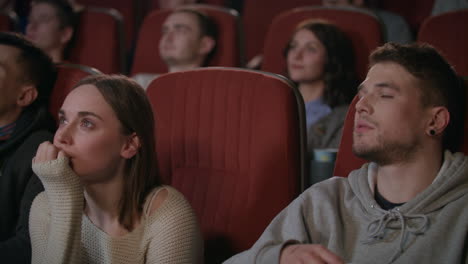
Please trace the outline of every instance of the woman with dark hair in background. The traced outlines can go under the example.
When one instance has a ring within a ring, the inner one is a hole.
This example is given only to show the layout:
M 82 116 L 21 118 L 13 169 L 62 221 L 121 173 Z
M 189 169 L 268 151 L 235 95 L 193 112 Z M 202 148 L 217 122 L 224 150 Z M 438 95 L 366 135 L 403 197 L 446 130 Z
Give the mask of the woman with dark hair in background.
M 299 24 L 285 51 L 289 78 L 297 84 L 305 103 L 308 140 L 308 149 L 319 148 L 337 148 L 339 144 L 343 125 L 348 106 L 355 94 L 358 82 L 355 72 L 354 53 L 351 42 L 343 32 L 336 26 L 324 20 L 308 20 Z
M 45 191 L 37 196 L 32 205 L 30 217 L 30 233 L 32 245 L 32 263 L 41 263 L 201 263 L 203 256 L 203 244 L 195 216 L 190 206 L 181 194 L 171 187 L 161 185 L 155 152 L 154 119 L 150 104 L 143 89 L 127 77 L 98 75 L 85 78 L 79 82 L 66 98 L 59 112 L 59 127 L 55 135 L 53 144 L 47 141 L 40 145 L 33 161 L 33 169 L 44 185 Z

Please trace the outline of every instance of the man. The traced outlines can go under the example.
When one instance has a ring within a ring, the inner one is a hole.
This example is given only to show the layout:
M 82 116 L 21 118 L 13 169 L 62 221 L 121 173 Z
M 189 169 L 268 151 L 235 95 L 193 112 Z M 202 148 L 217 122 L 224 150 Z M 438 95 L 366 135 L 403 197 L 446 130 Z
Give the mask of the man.
M 28 227 L 29 210 L 32 202 L 35 197 L 43 188 L 38 178 L 32 173 L 31 166 L 32 159 L 39 144 L 44 141 L 52 139 L 52 134 L 48 131 L 54 125 L 46 106 L 56 76 L 52 61 L 44 52 L 22 37 L 18 35 L 0 32 L 0 170 L 0 263 L 29 263 L 31 257 Z
M 342 7 L 351 8 L 362 8 L 367 9 L 377 16 L 380 20 L 383 26 L 384 40 L 387 42 L 395 42 L 403 44 L 407 44 L 413 42 L 414 38 L 409 26 L 405 19 L 397 14 L 380 9 L 375 8 L 371 8 L 371 5 L 369 4 L 370 0 L 322 0 L 322 5 L 330 7 L 338 6 Z
M 216 26 L 212 20 L 207 16 L 193 9 L 181 9 L 168 16 L 162 27 L 162 36 L 159 43 L 159 48 L 160 56 L 168 66 L 169 72 L 175 72 L 204 66 L 213 54 L 216 42 L 217 34 Z
M 194 69 L 199 67 L 206 66 L 216 51 L 217 27 L 213 20 L 209 17 L 202 13 L 193 9 L 178 9 L 168 16 L 162 26 L 162 35 L 159 44 L 159 53 L 161 58 L 166 64 L 168 68 L 168 72 L 176 72 L 186 70 Z M 153 79 L 159 75 L 153 74 L 144 74 L 138 74 L 134 77 L 136 81 L 146 88 Z
M 390 43 L 375 50 L 370 57 L 370 69 L 358 92 L 353 137 L 353 150 L 355 154 L 371 162 L 352 172 L 347 178 L 336 177 L 312 186 L 276 217 L 251 249 L 230 259 L 227 263 L 468 263 L 468 158 L 460 153 L 452 154 L 460 145 L 463 136 L 464 106 L 464 88 L 451 67 L 432 47 L 425 45 L 402 45 Z
M 70 4 L 64 0 L 34 0 L 31 4 L 31 9 L 26 30 L 26 35 L 28 39 L 47 53 L 51 57 L 54 62 L 62 62 L 68 54 L 72 40 L 76 24 L 76 19 L 75 14 Z

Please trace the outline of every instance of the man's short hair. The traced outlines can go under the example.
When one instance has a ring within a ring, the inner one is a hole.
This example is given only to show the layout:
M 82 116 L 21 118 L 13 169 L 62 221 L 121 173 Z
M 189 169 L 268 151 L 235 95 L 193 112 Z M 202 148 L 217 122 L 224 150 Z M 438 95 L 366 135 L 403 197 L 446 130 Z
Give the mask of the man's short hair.
M 23 84 L 31 84 L 35 86 L 38 92 L 38 96 L 36 100 L 33 104 L 47 104 L 53 87 L 56 80 L 56 71 L 53 63 L 50 57 L 23 36 L 18 34 L 12 33 L 0 32 L 0 45 L 11 46 L 17 48 L 20 52 L 16 61 L 20 68 L 20 76 L 18 81 Z
M 419 87 L 422 93 L 421 100 L 423 106 L 445 106 L 450 114 L 450 120 L 448 125 L 444 132 L 442 145 L 443 144 L 444 149 L 448 149 L 453 152 L 459 151 L 461 143 L 463 139 L 465 115 L 466 93 L 462 79 L 456 73 L 450 64 L 439 54 L 437 50 L 428 44 L 414 44 L 404 45 L 393 43 L 388 43 L 374 50 L 370 56 L 370 66 L 384 62 L 391 62 L 399 64 L 415 77 L 419 80 Z
M 212 18 L 201 11 L 196 9 L 187 7 L 183 7 L 174 11 L 173 13 L 188 13 L 194 15 L 197 19 L 199 25 L 201 37 L 206 36 L 212 38 L 215 42 L 213 49 L 208 53 L 203 64 L 207 64 L 212 58 L 216 52 L 218 39 L 218 27 L 216 23 Z

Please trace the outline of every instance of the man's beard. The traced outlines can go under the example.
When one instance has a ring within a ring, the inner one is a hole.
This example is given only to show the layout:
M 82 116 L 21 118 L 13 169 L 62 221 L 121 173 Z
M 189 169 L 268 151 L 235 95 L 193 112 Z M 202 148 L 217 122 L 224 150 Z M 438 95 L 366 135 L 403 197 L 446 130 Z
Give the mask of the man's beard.
M 377 146 L 357 146 L 354 143 L 352 150 L 355 155 L 361 158 L 369 161 L 374 162 L 381 166 L 399 163 L 404 163 L 410 161 L 413 157 L 413 156 L 421 146 L 420 141 L 416 139 L 411 141 L 405 142 L 399 142 L 386 140 L 379 136 L 377 140 Z

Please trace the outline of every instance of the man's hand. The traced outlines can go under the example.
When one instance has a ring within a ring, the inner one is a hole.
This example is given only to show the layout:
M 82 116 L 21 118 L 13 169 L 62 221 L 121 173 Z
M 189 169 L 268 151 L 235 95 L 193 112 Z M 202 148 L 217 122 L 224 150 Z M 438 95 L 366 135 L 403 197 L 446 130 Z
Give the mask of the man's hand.
M 39 145 L 36 155 L 33 159 L 33 163 L 40 163 L 50 161 L 65 156 L 65 154 L 63 151 L 59 149 L 50 142 L 49 141 L 45 141 Z
M 343 260 L 339 257 L 323 246 L 316 244 L 292 244 L 283 248 L 281 252 L 279 264 L 340 264 L 344 264 Z

